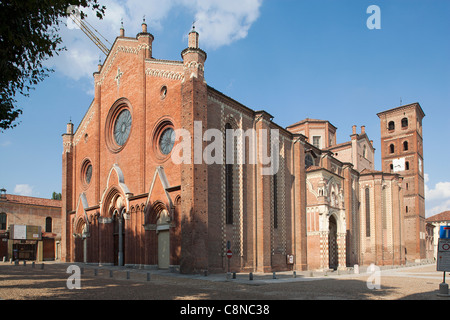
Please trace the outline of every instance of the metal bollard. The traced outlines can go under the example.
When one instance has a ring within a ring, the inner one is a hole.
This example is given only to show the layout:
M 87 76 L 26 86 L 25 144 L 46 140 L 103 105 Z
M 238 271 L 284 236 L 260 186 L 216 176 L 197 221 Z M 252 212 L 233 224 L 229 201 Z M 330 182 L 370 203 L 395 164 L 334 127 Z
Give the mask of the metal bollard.
M 151 276 L 150 272 L 147 272 L 147 281 L 150 281 L 151 277 Z
M 296 276 L 296 271 L 293 271 L 293 278 L 296 278 L 297 274 Z
M 447 283 L 440 283 L 439 288 L 439 295 L 449 296 L 447 295 L 449 295 L 449 287 Z
M 278 279 L 276 277 L 276 273 L 274 271 L 273 273 L 273 279 Z
M 233 272 L 232 275 L 232 279 L 236 279 L 236 272 Z
M 249 274 L 249 280 L 253 280 L 253 274 L 251 271 Z

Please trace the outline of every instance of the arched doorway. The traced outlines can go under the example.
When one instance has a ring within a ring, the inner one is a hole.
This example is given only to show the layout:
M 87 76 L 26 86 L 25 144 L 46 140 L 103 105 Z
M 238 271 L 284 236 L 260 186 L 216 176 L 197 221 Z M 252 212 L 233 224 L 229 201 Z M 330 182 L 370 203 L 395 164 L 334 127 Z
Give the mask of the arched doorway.
M 123 212 L 126 210 L 122 209 L 120 212 L 116 209 L 113 214 L 112 219 L 113 217 L 113 247 L 114 265 L 120 266 L 124 266 L 125 237 Z
M 337 233 L 337 223 L 335 218 L 332 214 L 329 219 L 329 233 L 328 237 L 329 259 L 329 268 L 332 269 L 336 270 L 338 267 L 338 254 Z
M 79 219 L 76 224 L 74 235 L 75 239 L 75 245 L 74 249 L 75 257 L 74 261 L 78 262 L 82 262 L 86 263 L 87 261 L 87 227 L 86 223 L 84 219 Z
M 102 213 L 102 226 L 100 230 L 100 236 L 99 238 L 100 244 L 99 248 L 100 262 L 114 265 L 123 266 L 125 262 L 124 259 L 124 253 L 125 245 L 124 247 L 125 231 L 124 218 L 123 216 L 126 211 L 126 206 L 124 198 L 114 186 L 108 193 L 103 204 Z
M 160 211 L 159 216 L 157 222 L 157 230 L 158 252 L 158 269 L 168 269 L 170 265 L 170 224 L 169 226 L 170 221 L 168 211 L 164 209 Z
M 145 219 L 146 223 L 144 227 L 148 233 L 148 241 L 150 246 L 149 249 L 148 263 L 156 266 L 160 269 L 168 269 L 173 263 L 171 256 L 171 245 L 172 221 L 173 218 L 166 206 L 162 201 L 158 200 L 146 207 Z

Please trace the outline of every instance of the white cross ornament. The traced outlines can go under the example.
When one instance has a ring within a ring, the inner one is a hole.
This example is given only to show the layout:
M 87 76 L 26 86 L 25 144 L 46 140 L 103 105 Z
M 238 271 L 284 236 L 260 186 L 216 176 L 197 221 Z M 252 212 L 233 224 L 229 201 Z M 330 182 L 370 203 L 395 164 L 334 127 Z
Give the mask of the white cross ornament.
M 123 74 L 124 73 L 120 71 L 120 67 L 118 67 L 117 76 L 116 74 L 115 81 L 117 82 L 117 86 L 121 85 L 120 84 L 120 79 Z

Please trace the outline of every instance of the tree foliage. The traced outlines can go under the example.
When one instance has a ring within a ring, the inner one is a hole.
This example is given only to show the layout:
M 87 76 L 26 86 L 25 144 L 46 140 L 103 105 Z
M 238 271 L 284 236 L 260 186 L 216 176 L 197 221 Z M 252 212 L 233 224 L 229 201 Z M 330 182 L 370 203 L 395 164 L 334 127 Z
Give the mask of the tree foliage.
M 0 0 L 0 113 L 0 132 L 17 126 L 17 119 L 22 112 L 21 106 L 17 105 L 16 95 L 28 96 L 31 89 L 49 75 L 52 70 L 42 66 L 45 60 L 65 49 L 62 45 L 62 40 L 59 34 L 62 18 L 68 17 L 71 6 L 80 8 L 81 17 L 85 16 L 83 9 L 92 8 L 99 19 L 103 17 L 106 8 L 100 5 L 97 0 Z
M 51 199 L 54 200 L 60 200 L 62 199 L 62 195 L 61 193 L 53 192 L 52 197 Z

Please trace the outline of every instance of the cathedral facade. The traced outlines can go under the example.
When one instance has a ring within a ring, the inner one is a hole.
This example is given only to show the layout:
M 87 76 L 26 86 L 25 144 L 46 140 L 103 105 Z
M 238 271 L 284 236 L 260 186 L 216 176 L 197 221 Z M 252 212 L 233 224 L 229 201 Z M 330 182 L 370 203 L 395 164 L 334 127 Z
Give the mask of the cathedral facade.
M 77 130 L 70 122 L 63 137 L 62 236 L 62 260 L 108 265 L 168 269 L 185 273 L 243 271 L 263 272 L 316 269 L 344 269 L 357 264 L 403 264 L 407 261 L 423 259 L 424 207 L 422 137 L 421 124 L 424 114 L 418 103 L 380 112 L 383 171 L 374 170 L 374 148 L 363 127 L 358 134 L 354 126 L 348 142 L 336 144 L 336 128 L 328 121 L 307 118 L 284 129 L 276 124 L 269 112 L 252 110 L 208 85 L 203 77 L 207 55 L 199 46 L 199 35 L 194 29 L 189 33 L 188 47 L 181 52 L 182 61 L 159 60 L 152 56 L 153 37 L 143 22 L 142 32 L 133 37 L 126 37 L 122 29 L 104 62 L 94 74 L 95 96 Z M 391 130 L 390 121 L 398 126 Z

